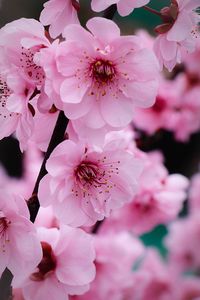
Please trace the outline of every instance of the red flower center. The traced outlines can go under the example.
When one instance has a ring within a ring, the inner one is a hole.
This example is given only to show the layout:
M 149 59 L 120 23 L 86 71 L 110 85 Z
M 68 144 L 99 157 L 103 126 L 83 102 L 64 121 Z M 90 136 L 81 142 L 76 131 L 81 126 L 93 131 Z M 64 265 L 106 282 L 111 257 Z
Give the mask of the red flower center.
M 99 59 L 97 60 L 91 64 L 91 68 L 92 76 L 98 83 L 105 83 L 112 82 L 113 79 L 116 75 L 116 71 L 114 66 L 112 62 L 107 60 Z
M 38 272 L 32 274 L 31 279 L 35 281 L 40 281 L 45 279 L 45 277 L 46 277 L 56 269 L 56 258 L 51 247 L 51 245 L 46 242 L 41 242 L 42 249 L 43 253 L 43 257 L 39 265 L 38 266 Z

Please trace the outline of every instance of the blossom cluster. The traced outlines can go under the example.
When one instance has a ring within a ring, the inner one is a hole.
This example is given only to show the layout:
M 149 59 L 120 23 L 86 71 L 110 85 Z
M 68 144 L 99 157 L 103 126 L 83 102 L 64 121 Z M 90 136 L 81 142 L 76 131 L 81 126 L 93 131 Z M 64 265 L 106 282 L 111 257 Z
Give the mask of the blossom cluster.
M 185 300 L 200 299 L 200 280 L 198 276 L 200 261 L 198 256 L 199 240 L 199 195 L 200 177 L 196 174 L 191 183 L 187 177 L 177 172 L 170 173 L 165 165 L 165 157 L 160 150 L 145 152 L 140 145 L 142 133 L 151 136 L 161 130 L 171 131 L 177 141 L 187 142 L 192 134 L 200 131 L 200 78 L 199 65 L 200 47 L 198 26 L 199 18 L 196 10 L 200 5 L 200 0 L 171 0 L 169 5 L 158 12 L 147 5 L 151 0 L 91 0 L 90 6 L 94 13 L 106 10 L 102 15 L 90 18 L 83 27 L 79 20 L 83 5 L 77 0 L 47 0 L 38 20 L 23 18 L 11 22 L 0 28 L 0 140 L 12 136 L 18 140 L 20 149 L 23 154 L 23 176 L 19 179 L 10 178 L 0 165 L 0 276 L 8 269 L 12 274 L 12 295 L 14 300 L 43 300 L 47 298 L 54 300 Z M 126 17 L 140 7 L 160 16 L 162 23 L 155 28 L 156 38 L 140 30 L 133 35 L 122 35 L 120 28 L 107 13 L 118 12 L 120 17 Z M 170 231 L 162 244 L 168 252 L 165 262 L 157 250 L 146 247 L 141 238 L 143 234 L 150 232 L 162 223 Z M 183 219 L 177 218 L 188 196 L 189 200 L 189 215 Z M 189 236 L 189 243 L 185 243 L 185 235 Z M 185 272 L 192 272 L 192 276 L 186 277 Z M 63 130 L 63 135 L 59 127 L 60 122 Z

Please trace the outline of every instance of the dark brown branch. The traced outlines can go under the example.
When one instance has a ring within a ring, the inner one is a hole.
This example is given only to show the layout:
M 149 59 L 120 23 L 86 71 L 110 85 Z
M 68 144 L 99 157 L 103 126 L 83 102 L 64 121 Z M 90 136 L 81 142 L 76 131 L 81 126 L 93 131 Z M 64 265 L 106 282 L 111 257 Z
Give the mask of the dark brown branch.
M 109 19 L 113 19 L 114 16 L 117 10 L 117 8 L 116 4 L 114 4 L 112 5 L 106 9 L 103 15 L 103 17 Z
M 57 145 L 63 141 L 68 122 L 68 120 L 62 111 L 59 114 L 53 133 L 47 150 L 37 179 L 35 185 L 31 198 L 28 201 L 28 206 L 30 214 L 30 218 L 31 222 L 34 222 L 38 212 L 40 206 L 37 194 L 38 192 L 39 185 L 40 181 L 47 173 L 45 166 L 48 159 L 50 155 Z M 0 300 L 11 300 L 12 298 L 12 291 L 11 284 L 13 277 L 12 273 L 7 269 L 3 272 L 1 279 L 0 280 Z
M 2 275 L 0 279 L 0 300 L 11 300 L 12 298 L 12 289 L 11 284 L 13 277 L 12 273 L 6 268 Z
M 30 214 L 30 218 L 31 222 L 34 222 L 38 212 L 40 206 L 37 194 L 38 192 L 39 184 L 41 180 L 47 173 L 45 166 L 48 159 L 50 155 L 57 145 L 63 141 L 64 139 L 64 135 L 67 127 L 68 121 L 62 110 L 59 114 L 53 133 L 47 150 L 44 159 L 37 179 L 35 185 L 31 198 L 28 201 L 28 206 Z

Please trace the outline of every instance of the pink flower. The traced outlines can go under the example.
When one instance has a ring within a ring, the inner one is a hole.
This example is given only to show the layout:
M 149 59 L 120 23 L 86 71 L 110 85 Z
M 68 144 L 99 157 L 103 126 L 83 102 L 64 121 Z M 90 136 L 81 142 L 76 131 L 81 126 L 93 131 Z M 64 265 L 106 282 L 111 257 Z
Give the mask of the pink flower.
M 100 235 L 95 236 L 95 242 L 96 258 L 95 262 L 96 268 L 96 275 L 95 279 L 92 283 L 89 291 L 83 295 L 75 298 L 75 299 L 79 300 L 103 300 L 107 299 L 109 300 L 124 299 L 120 297 L 123 290 L 132 285 L 132 267 L 144 254 L 144 249 L 140 241 L 132 236 L 126 232 L 122 232 L 118 234 L 110 234 L 104 236 Z
M 174 300 L 200 300 L 200 282 L 199 277 L 193 276 L 186 276 L 182 278 L 179 281 L 175 283 L 174 292 Z
M 199 270 L 200 266 L 199 248 L 200 242 L 199 234 L 200 230 L 200 215 L 198 211 L 194 214 L 193 214 L 186 218 L 178 220 L 172 224 L 169 229 L 169 233 L 165 240 L 165 244 L 169 251 L 169 255 L 171 267 L 173 271 L 180 272 L 187 271 L 194 272 Z M 187 236 L 187 242 L 185 241 Z
M 51 57 L 55 53 L 50 65 L 45 62 L 46 52 L 50 53 L 50 49 L 45 49 L 41 51 L 40 65 L 44 68 L 46 75 L 51 82 L 48 84 L 51 95 L 52 93 L 52 87 L 61 98 L 66 116 L 72 120 L 81 118 L 87 127 L 100 128 L 107 124 L 113 127 L 118 127 L 125 126 L 132 120 L 134 106 L 148 107 L 153 104 L 157 91 L 157 87 L 158 65 L 152 51 L 142 48 L 140 39 L 134 36 L 120 37 L 120 33 L 119 29 L 114 22 L 101 18 L 94 18 L 87 21 L 87 26 L 91 33 L 82 28 L 80 25 L 68 25 L 62 34 L 67 40 L 56 46 L 52 44 Z
M 186 83 L 185 79 L 181 77 L 178 77 L 174 80 L 166 80 L 164 79 L 160 80 L 160 84 L 158 94 L 156 98 L 155 104 L 150 108 L 144 109 L 140 108 L 136 108 L 133 120 L 135 127 L 142 130 L 149 135 L 153 135 L 157 130 L 162 129 L 166 129 L 170 130 L 175 131 L 175 127 L 173 130 L 172 122 L 174 125 L 174 119 L 178 119 L 176 117 L 180 112 L 177 108 L 182 105 L 182 101 L 179 100 L 182 99 L 182 95 L 186 87 Z
M 159 224 L 166 223 L 175 218 L 179 212 L 186 197 L 186 189 L 188 185 L 188 181 L 187 178 L 179 174 L 175 174 L 169 175 L 163 164 L 150 157 L 143 156 L 143 159 L 146 163 L 139 181 L 139 188 L 135 196 L 133 197 L 132 202 L 125 205 L 119 210 L 112 212 L 111 217 L 104 221 L 103 225 L 101 227 L 101 232 L 108 231 L 126 229 L 131 230 L 137 234 L 142 234 L 153 229 L 153 227 Z
M 60 221 L 71 226 L 92 225 L 98 220 L 100 220 L 109 215 L 111 210 L 121 207 L 125 203 L 131 200 L 136 191 L 138 178 L 141 172 L 142 163 L 131 154 L 125 150 L 120 148 L 115 142 L 109 142 L 101 149 L 79 143 L 77 144 L 69 140 L 61 143 L 52 153 L 46 165 L 48 173 L 41 181 L 39 189 L 39 199 L 42 206 L 53 205 L 54 212 Z
M 29 215 L 27 207 L 25 202 L 22 198 L 11 195 L 5 192 L 5 190 L 1 189 L 0 202 L 0 275 L 6 267 L 11 271 L 14 276 L 13 283 L 14 286 L 19 286 L 30 272 L 32 272 L 37 265 L 41 259 L 42 254 L 40 244 L 37 238 L 34 226 L 29 220 Z
M 190 211 L 195 213 L 196 210 L 197 212 L 200 208 L 200 173 L 198 173 L 194 175 L 191 180 L 191 183 L 189 191 L 189 205 Z
M 195 50 L 195 37 L 193 34 L 198 23 L 199 19 L 197 15 L 193 10 L 199 6 L 199 0 L 172 0 L 170 7 L 166 7 L 161 10 L 161 16 L 163 20 L 163 24 L 157 27 L 156 31 L 161 34 L 156 38 L 154 48 L 159 61 L 162 68 L 163 64 L 170 72 L 176 64 L 181 62 L 182 58 L 183 51 L 191 52 Z
M 195 75 L 196 79 L 200 81 L 200 40 L 199 38 L 197 39 L 196 48 L 194 52 L 190 54 L 186 53 L 183 58 L 183 62 L 185 66 L 186 64 L 186 70 L 193 78 Z
M 95 267 L 93 263 L 95 256 L 94 249 L 90 235 L 86 234 L 82 229 L 74 229 L 63 225 L 60 229 L 50 229 L 42 228 L 38 229 L 38 234 L 41 242 L 43 253 L 43 257 L 36 269 L 23 285 L 22 287 L 24 298 L 27 300 L 40 300 L 45 299 L 50 296 L 50 300 L 67 300 L 69 294 L 74 295 L 81 294 L 88 290 L 89 284 L 95 277 Z
M 137 128 L 144 130 L 148 134 L 153 135 L 158 129 L 164 129 L 173 132 L 176 140 L 184 142 L 187 142 L 192 134 L 196 132 L 200 129 L 200 104 L 198 100 L 200 91 L 199 85 L 191 85 L 187 77 L 183 74 L 181 74 L 173 80 L 166 80 L 161 82 L 158 94 L 156 100 L 155 104 L 150 108 L 145 110 L 139 108 L 135 109 L 135 114 L 133 122 Z
M 45 36 L 44 28 L 41 23 L 33 19 L 28 19 L 22 18 L 7 24 L 1 28 L 0 33 L 0 49 L 1 63 L 1 67 L 4 71 L 6 75 L 14 72 L 17 73 L 20 78 L 24 79 L 27 85 L 27 88 L 35 90 L 35 88 L 40 90 L 43 84 L 44 80 L 44 73 L 42 68 L 35 63 L 34 58 L 35 54 L 41 50 L 42 48 L 50 46 L 50 44 L 48 40 Z
M 122 16 L 126 16 L 130 14 L 135 8 L 138 8 L 143 6 L 150 2 L 150 0 L 92 0 L 91 6 L 94 11 L 99 12 L 105 9 L 113 4 L 117 4 L 117 9 L 120 15 Z
M 167 266 L 162 259 L 159 254 L 156 250 L 150 248 L 147 250 L 143 260 L 138 271 L 138 275 L 137 276 L 143 278 L 141 284 L 138 283 L 138 287 L 136 287 L 136 291 L 138 291 L 140 296 L 138 299 L 145 300 L 178 300 L 173 298 L 173 285 L 176 278 L 173 273 L 169 272 Z M 135 300 L 134 298 L 131 300 Z
M 22 150 L 26 148 L 27 141 L 32 134 L 34 125 L 33 122 L 33 117 L 35 113 L 35 109 L 34 106 L 40 92 L 43 94 L 42 90 L 44 82 L 44 72 L 40 66 L 36 65 L 34 58 L 35 55 L 41 48 L 49 46 L 49 42 L 45 36 L 43 26 L 37 21 L 30 19 L 21 19 L 12 22 L 4 26 L 0 31 L 0 56 L 1 60 L 0 67 L 0 83 L 2 88 L 0 92 L 0 121 L 2 125 L 1 138 L 9 135 L 16 130 L 16 135 L 20 142 L 20 146 Z
M 41 23 L 45 26 L 50 25 L 49 30 L 49 32 L 52 38 L 55 38 L 61 34 L 66 26 L 70 24 L 79 23 L 77 15 L 77 10 L 79 9 L 79 5 L 78 0 L 49 0 L 44 4 L 44 8 L 42 12 L 41 11 L 40 19 Z

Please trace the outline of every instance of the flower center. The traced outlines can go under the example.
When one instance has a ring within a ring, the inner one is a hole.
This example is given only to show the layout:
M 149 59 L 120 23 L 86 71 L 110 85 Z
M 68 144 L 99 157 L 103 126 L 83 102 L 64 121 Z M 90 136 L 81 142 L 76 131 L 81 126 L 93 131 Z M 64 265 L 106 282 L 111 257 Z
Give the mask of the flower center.
M 151 109 L 156 113 L 160 113 L 165 110 L 166 106 L 166 102 L 162 97 L 158 96 L 157 96 L 155 104 L 153 105 Z
M 83 184 L 83 185 L 87 184 L 100 183 L 101 177 L 99 173 L 98 166 L 93 163 L 87 162 L 82 162 L 77 168 L 75 172 L 75 174 L 77 181 Z
M 42 249 L 43 253 L 43 257 L 39 265 L 38 266 L 38 272 L 35 273 L 31 275 L 31 279 L 35 281 L 41 281 L 45 279 L 45 277 L 46 277 L 56 269 L 56 258 L 51 247 L 51 245 L 46 242 L 41 242 Z
M 40 85 L 42 85 L 45 77 L 44 74 L 43 68 L 35 64 L 34 60 L 34 56 L 41 48 L 40 46 L 36 46 L 28 49 L 25 49 L 23 46 L 22 48 L 20 60 L 20 66 L 24 71 L 29 80 L 31 80 L 35 82 L 35 84 Z
M 91 68 L 92 76 L 98 83 L 107 83 L 112 82 L 113 79 L 116 75 L 116 71 L 114 66 L 112 62 L 107 60 L 99 59 L 97 60 L 91 64 Z
M 7 242 L 9 242 L 7 231 L 8 227 L 9 227 L 10 223 L 1 211 L 0 212 L 0 250 L 2 250 L 2 252 L 5 252 L 5 247 Z

